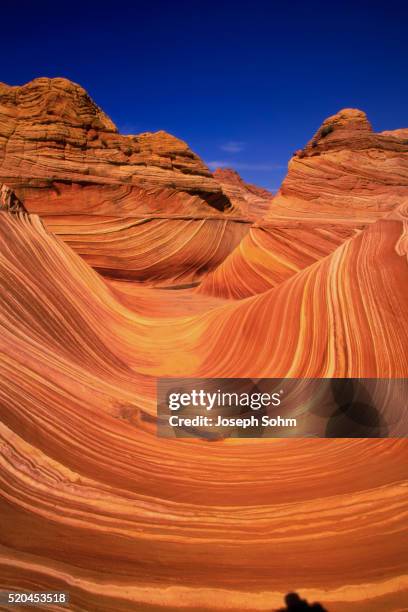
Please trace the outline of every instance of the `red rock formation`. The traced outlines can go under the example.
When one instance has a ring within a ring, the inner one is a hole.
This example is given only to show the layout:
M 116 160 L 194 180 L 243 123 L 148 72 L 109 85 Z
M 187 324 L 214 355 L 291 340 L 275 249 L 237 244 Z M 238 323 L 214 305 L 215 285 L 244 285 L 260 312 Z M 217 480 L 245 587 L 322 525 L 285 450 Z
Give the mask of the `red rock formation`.
M 119 134 L 115 126 L 81 87 L 65 79 L 39 78 L 19 88 L 0 84 L 0 178 L 12 189 L 28 211 L 40 214 L 53 231 L 67 237 L 72 247 L 101 271 L 112 277 L 134 279 L 151 283 L 173 284 L 197 282 L 203 273 L 218 265 L 237 244 L 247 230 L 242 222 L 234 222 L 242 212 L 233 206 L 205 165 L 184 142 L 162 131 L 129 136 Z M 206 219 L 213 219 L 207 228 Z M 208 244 L 207 249 L 202 249 L 203 242 Z
M 245 182 L 239 174 L 234 170 L 230 168 L 223 168 L 219 167 L 214 171 L 213 176 L 222 184 L 224 183 L 232 186 L 234 185 L 243 190 L 265 199 L 270 199 L 274 196 L 270 191 L 264 188 Z
M 81 215 L 46 215 L 44 219 L 48 228 L 59 236 L 89 263 L 97 271 L 110 278 L 134 280 L 151 285 L 171 285 L 175 286 L 198 283 L 203 275 L 220 265 L 227 256 L 238 244 L 248 231 L 249 226 L 247 222 L 232 221 L 226 218 L 212 216 L 203 218 L 152 216 L 146 218 Z
M 41 187 L 42 212 L 47 205 L 48 195 L 54 195 L 48 212 L 66 211 L 66 201 L 61 208 L 55 196 L 60 191 L 65 195 L 66 182 L 69 181 L 68 190 L 72 192 L 72 186 L 99 186 L 99 198 L 94 194 L 92 212 L 106 212 L 107 199 L 110 203 L 110 213 L 115 214 L 116 203 L 110 191 L 106 196 L 101 185 L 117 185 L 117 200 L 131 192 L 135 193 L 132 213 L 145 212 L 143 207 L 139 210 L 141 197 L 140 190 L 165 190 L 156 194 L 152 212 L 167 212 L 166 201 L 178 193 L 180 198 L 173 212 L 193 213 L 199 211 L 208 213 L 229 210 L 231 206 L 206 166 L 188 147 L 184 142 L 165 132 L 146 133 L 135 136 L 120 135 L 113 123 L 91 99 L 82 87 L 65 79 L 38 78 L 21 87 L 12 87 L 0 83 L 0 175 L 21 197 L 30 212 L 37 212 L 31 204 L 31 196 Z M 87 210 L 87 201 L 78 202 L 71 198 L 69 210 Z M 78 188 L 72 194 L 78 198 L 81 192 Z
M 408 211 L 406 202 L 406 151 L 401 132 L 374 136 L 361 112 L 339 113 L 334 130 L 322 135 L 293 160 L 281 193 L 271 203 L 267 218 L 245 235 L 248 224 L 212 209 L 202 198 L 186 191 L 184 180 L 215 182 L 210 176 L 162 167 L 165 155 L 157 142 L 142 154 L 159 165 L 131 163 L 122 170 L 122 140 L 103 113 L 74 86 L 66 101 L 68 82 L 40 80 L 40 84 L 5 89 L 0 131 L 13 124 L 3 156 L 3 170 L 29 209 L 42 214 L 0 213 L 0 589 L 69 590 L 72 610 L 80 612 L 178 611 L 264 612 L 281 606 L 284 594 L 294 585 L 305 599 L 322 601 L 330 612 L 392 612 L 408 601 L 406 530 L 407 512 L 407 441 L 402 439 L 245 439 L 211 442 L 163 439 L 156 436 L 156 377 L 406 377 L 408 370 L 408 304 L 406 298 L 408 262 Z M 85 150 L 67 141 L 93 129 L 108 140 L 107 161 L 85 141 Z M 199 290 L 166 290 L 132 284 L 131 279 L 179 286 L 206 276 Z M 57 131 L 62 132 L 65 145 L 59 150 Z M 166 185 L 170 174 L 178 184 Z
M 406 573 L 406 441 L 389 439 L 315 440 L 258 440 L 209 443 L 160 439 L 155 435 L 155 377 L 179 374 L 195 376 L 404 376 L 408 370 L 408 343 L 406 287 L 407 265 L 406 210 L 378 222 L 338 248 L 334 253 L 260 296 L 211 308 L 203 313 L 164 317 L 151 314 L 145 292 L 143 314 L 116 300 L 106 283 L 64 243 L 54 238 L 35 216 L 0 214 L 0 289 L 1 435 L 0 477 L 1 483 L 0 588 L 68 589 L 74 610 L 197 610 L 263 611 L 279 607 L 290 581 L 307 599 L 323 601 L 330 611 L 388 612 L 408 597 Z
M 303 150 L 298 151 L 289 163 L 288 173 L 278 193 L 270 210 L 270 216 L 322 217 L 326 219 L 346 217 L 369 221 L 379 217 L 405 201 L 408 196 L 408 141 L 403 137 L 404 131 L 374 133 L 364 112 L 353 109 L 344 109 L 337 114 L 326 119 L 313 138 Z
M 305 221 L 278 218 L 273 221 L 264 221 L 251 227 L 249 232 L 219 266 L 207 274 L 196 291 L 201 294 L 233 299 L 240 299 L 261 293 L 279 285 L 293 275 L 329 254 L 347 239 L 351 237 L 366 225 L 347 222 L 327 223 L 321 219 Z
M 214 172 L 214 176 L 221 185 L 225 194 L 228 196 L 229 200 L 252 219 L 258 219 L 264 216 L 270 208 L 273 197 L 272 193 L 266 189 L 245 182 L 235 170 L 228 168 L 217 168 Z
M 361 230 L 366 225 L 380 218 L 408 199 L 408 140 L 404 129 L 375 134 L 363 111 L 346 109 L 328 118 L 303 150 L 297 152 L 289 164 L 289 170 L 280 190 L 273 200 L 264 219 L 258 221 L 234 251 L 204 279 L 198 291 L 205 294 L 238 299 L 266 291 L 315 261 L 329 254 L 346 238 Z

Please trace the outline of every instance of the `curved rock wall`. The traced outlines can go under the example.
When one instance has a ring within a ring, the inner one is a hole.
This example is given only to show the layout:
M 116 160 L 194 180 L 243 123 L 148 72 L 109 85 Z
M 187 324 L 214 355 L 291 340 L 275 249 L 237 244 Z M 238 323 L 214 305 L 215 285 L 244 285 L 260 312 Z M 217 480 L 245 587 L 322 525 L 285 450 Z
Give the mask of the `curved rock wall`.
M 404 281 L 407 274 L 406 211 L 402 210 L 391 219 L 377 222 L 324 258 L 274 289 L 242 302 L 213 305 L 205 312 L 162 316 L 138 312 L 117 299 L 112 289 L 64 243 L 52 236 L 35 216 L 0 214 L 1 260 L 0 357 L 3 375 L 1 387 L 1 517 L 0 578 L 2 588 L 69 589 L 74 610 L 179 610 L 269 610 L 279 606 L 291 582 L 309 599 L 323 601 L 330 611 L 390 611 L 407 596 L 405 527 L 407 518 L 406 473 L 407 444 L 405 440 L 241 440 L 218 442 L 173 441 L 155 437 L 155 379 L 156 375 L 229 376 L 404 376 L 408 367 L 407 306 Z

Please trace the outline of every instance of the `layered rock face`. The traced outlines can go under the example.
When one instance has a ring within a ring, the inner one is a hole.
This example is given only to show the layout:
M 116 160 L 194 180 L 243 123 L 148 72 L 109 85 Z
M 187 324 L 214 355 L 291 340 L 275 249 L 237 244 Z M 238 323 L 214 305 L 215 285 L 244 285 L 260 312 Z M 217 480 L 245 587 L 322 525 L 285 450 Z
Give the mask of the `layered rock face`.
M 159 189 L 166 190 L 162 197 L 150 198 L 151 208 L 141 206 L 140 197 L 135 199 L 132 212 L 208 212 L 226 211 L 232 207 L 207 168 L 184 142 L 165 132 L 146 133 L 135 136 L 120 135 L 114 124 L 92 100 L 82 87 L 65 79 L 40 78 L 20 87 L 12 87 L 0 83 L 0 174 L 22 197 L 30 211 L 37 212 L 30 205 L 32 188 L 41 188 L 42 207 L 46 207 L 47 195 L 46 186 L 52 192 L 64 191 L 64 184 L 95 185 L 122 185 L 123 189 L 118 189 L 117 200 L 131 191 Z M 116 211 L 115 199 L 110 193 L 106 198 L 100 188 L 100 197 L 93 200 L 91 211 L 106 212 L 106 199 L 110 202 L 111 215 Z M 59 212 L 88 209 L 86 200 L 79 203 L 52 201 L 51 211 Z M 163 208 L 165 200 L 176 193 L 183 194 L 173 211 Z M 80 193 L 77 189 L 73 194 L 77 199 Z
M 337 246 L 370 223 L 384 216 L 408 200 L 408 142 L 406 128 L 375 134 L 364 112 L 353 109 L 345 109 L 326 120 L 303 150 L 298 151 L 289 163 L 288 173 L 279 191 L 272 201 L 264 217 L 252 226 L 249 233 L 223 263 L 204 278 L 198 291 L 205 294 L 238 299 L 263 292 L 287 279 L 300 270 L 332 252 Z
M 325 258 L 267 292 L 240 302 L 206 303 L 201 313 L 184 306 L 178 311 L 157 312 L 156 289 L 127 302 L 115 298 L 108 284 L 62 242 L 47 231 L 37 216 L 0 214 L 0 282 L 1 442 L 0 465 L 0 588 L 59 589 L 70 592 L 72 609 L 116 611 L 264 611 L 278 608 L 293 582 L 307 599 L 322 601 L 330 612 L 390 612 L 408 597 L 406 573 L 406 441 L 395 439 L 292 440 L 176 441 L 156 437 L 155 376 L 239 377 L 244 376 L 364 376 L 401 377 L 408 371 L 407 238 L 407 211 L 402 210 L 393 218 L 378 221 Z
M 217 268 L 234 249 L 248 232 L 249 224 L 213 216 L 201 218 L 175 217 L 164 216 L 146 219 L 129 216 L 118 217 L 78 215 L 47 215 L 43 218 L 48 228 L 63 239 L 95 269 L 110 279 L 134 280 L 149 285 L 171 286 L 196 285 L 211 270 Z
M 345 109 L 325 120 L 321 127 L 303 150 L 297 151 L 289 164 L 288 173 L 274 201 L 274 207 L 270 209 L 270 217 L 277 215 L 310 217 L 323 216 L 326 220 L 346 217 L 369 221 L 379 217 L 405 201 L 408 196 L 408 140 L 405 134 L 406 130 L 396 130 L 392 132 L 374 133 L 364 112 L 354 109 Z
M 346 240 L 366 226 L 362 223 L 348 222 L 328 223 L 321 219 L 310 221 L 300 221 L 293 219 L 264 220 L 259 224 L 253 225 L 236 248 L 224 259 L 220 265 L 205 276 L 197 289 L 197 293 L 232 299 L 240 299 L 261 293 L 279 285 L 301 270 L 313 264 L 329 254 Z
M 0 193 L 0 590 L 68 590 L 71 609 L 77 612 L 222 612 L 267 612 L 282 606 L 284 595 L 295 586 L 303 598 L 320 602 L 331 612 L 398 612 L 408 601 L 407 556 L 407 440 L 397 438 L 178 440 L 157 437 L 157 377 L 358 377 L 407 378 L 408 368 L 408 220 L 405 130 L 374 135 L 363 113 L 344 110 L 328 122 L 336 127 L 318 134 L 292 161 L 281 192 L 272 201 L 233 174 L 218 174 L 218 181 L 202 173 L 161 167 L 168 155 L 156 144 L 143 154 L 155 164 L 122 164 L 122 137 L 80 88 L 64 80 L 40 79 L 22 88 L 3 87 L 2 127 L 13 124 L 1 160 L 9 181 Z M 201 196 L 185 190 L 185 183 L 163 184 L 171 175 L 175 181 L 207 181 L 233 202 L 230 211 L 218 210 Z M 68 134 L 96 131 L 99 138 L 85 141 L 84 150 L 67 142 L 59 148 L 56 132 L 69 123 Z M 266 217 L 252 224 L 237 215 L 239 206 L 249 214 L 253 196 L 268 202 Z M 91 147 L 105 136 L 112 137 L 104 160 L 101 146 Z M 179 286 L 199 282 L 198 289 Z
M 274 196 L 271 192 L 266 189 L 245 182 L 235 170 L 228 168 L 217 168 L 214 172 L 214 176 L 221 185 L 224 192 L 232 202 L 242 210 L 250 218 L 254 220 L 262 218 L 268 211 L 271 205 L 272 200 Z
M 197 282 L 203 273 L 217 266 L 238 243 L 247 230 L 243 221 L 235 223 L 234 219 L 242 216 L 242 210 L 232 204 L 206 166 L 184 142 L 165 132 L 147 133 L 131 136 L 121 135 L 113 123 L 93 101 L 82 87 L 65 79 L 38 78 L 20 88 L 0 84 L 0 179 L 10 187 L 29 212 L 38 213 L 54 232 L 61 234 L 81 256 L 111 277 L 122 278 L 166 285 Z M 209 248 L 203 252 L 202 243 L 208 242 Z M 206 219 L 212 219 L 210 226 L 206 226 Z

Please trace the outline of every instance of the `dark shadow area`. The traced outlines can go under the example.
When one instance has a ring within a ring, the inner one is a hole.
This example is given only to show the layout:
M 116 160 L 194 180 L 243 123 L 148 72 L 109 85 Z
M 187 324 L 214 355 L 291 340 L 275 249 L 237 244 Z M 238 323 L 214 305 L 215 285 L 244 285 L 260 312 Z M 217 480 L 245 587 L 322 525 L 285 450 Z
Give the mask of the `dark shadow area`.
M 315 603 L 309 604 L 305 599 L 301 599 L 297 593 L 290 593 L 285 596 L 285 600 L 286 608 L 281 608 L 274 612 L 330 612 L 325 608 L 319 603 Z
M 329 417 L 326 429 L 326 437 L 346 438 L 369 438 L 386 437 L 387 433 L 387 429 L 380 413 L 373 403 L 371 396 L 365 387 L 356 380 L 332 379 L 331 384 L 332 391 L 337 407 L 334 413 Z
M 191 195 L 197 195 L 202 199 L 210 206 L 221 212 L 229 210 L 233 207 L 228 197 L 221 191 L 213 193 L 204 192 L 199 190 L 190 190 L 187 192 Z

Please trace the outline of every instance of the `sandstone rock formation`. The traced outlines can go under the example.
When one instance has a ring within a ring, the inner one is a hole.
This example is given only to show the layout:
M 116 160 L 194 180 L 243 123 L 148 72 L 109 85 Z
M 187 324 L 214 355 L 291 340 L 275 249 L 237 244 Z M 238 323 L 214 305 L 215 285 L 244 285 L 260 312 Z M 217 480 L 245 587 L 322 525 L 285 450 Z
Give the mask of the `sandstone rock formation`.
M 0 175 L 20 195 L 30 212 L 36 212 L 31 205 L 31 195 L 41 188 L 42 207 L 46 206 L 48 195 L 72 190 L 72 186 L 117 185 L 117 199 L 134 191 L 136 197 L 130 212 L 208 212 L 229 210 L 231 206 L 206 166 L 188 147 L 184 142 L 165 132 L 146 133 L 135 136 L 121 135 L 113 123 L 93 101 L 82 87 L 65 79 L 38 78 L 25 85 L 16 87 L 0 84 Z M 99 190 L 99 198 L 94 195 L 91 212 L 106 212 L 106 200 L 103 188 Z M 153 190 L 165 190 L 149 200 L 151 208 L 141 205 L 140 189 Z M 67 203 L 63 201 L 61 207 L 54 197 L 49 212 L 65 212 Z M 73 203 L 71 198 L 68 210 L 88 210 L 86 201 Z M 166 209 L 166 200 L 175 200 L 174 194 L 180 194 L 180 198 L 170 211 Z M 115 199 L 108 193 L 110 214 L 114 214 L 116 209 Z M 77 200 L 81 190 L 75 189 L 73 194 Z
M 327 220 L 345 217 L 369 221 L 379 217 L 405 201 L 408 196 L 408 141 L 404 135 L 404 129 L 392 132 L 374 133 L 364 112 L 354 109 L 344 109 L 335 115 L 326 119 L 315 135 L 303 150 L 298 151 L 289 163 L 288 173 L 274 201 L 274 205 L 270 212 L 271 216 L 277 215 L 311 217 L 321 216 Z
M 288 173 L 279 191 L 272 201 L 264 218 L 256 223 L 234 251 L 204 279 L 198 291 L 205 294 L 238 299 L 259 293 L 275 286 L 298 271 L 332 252 L 344 239 L 359 231 L 368 224 L 384 216 L 408 200 L 408 141 L 405 129 L 375 134 L 364 112 L 353 109 L 345 109 L 324 121 L 321 127 L 303 150 L 298 151 L 289 163 Z
M 250 440 L 212 443 L 158 439 L 155 427 L 155 376 L 405 376 L 408 368 L 406 208 L 389 219 L 381 220 L 345 242 L 328 257 L 308 267 L 274 289 L 244 301 L 214 305 L 204 312 L 163 316 L 151 313 L 146 293 L 136 310 L 115 299 L 109 286 L 63 242 L 54 238 L 36 216 L 0 215 L 0 278 L 1 446 L 0 461 L 1 497 L 0 588 L 57 589 L 70 591 L 73 610 L 197 610 L 264 611 L 278 607 L 288 589 L 288 576 L 307 599 L 322 601 L 329 610 L 390 611 L 407 598 L 406 559 L 406 441 L 395 439 L 307 440 Z
M 205 274 L 219 266 L 232 250 L 238 245 L 249 229 L 249 223 L 214 216 L 199 218 L 158 216 L 146 218 L 101 216 L 78 215 L 45 215 L 44 220 L 48 228 L 59 236 L 89 263 L 95 270 L 112 279 L 135 280 L 150 285 L 178 286 L 182 285 L 197 284 Z
M 26 212 L 23 205 L 12 190 L 6 185 L 0 183 L 0 210 L 12 213 Z
M 221 185 L 225 194 L 227 195 L 231 202 L 235 204 L 252 219 L 258 219 L 264 216 L 270 208 L 273 197 L 272 193 L 266 189 L 245 182 L 235 170 L 228 168 L 217 168 L 214 172 L 214 176 Z
M 72 247 L 101 271 L 112 277 L 131 279 L 165 285 L 197 282 L 203 273 L 218 265 L 237 244 L 247 230 L 241 210 L 232 204 L 208 169 L 184 142 L 165 132 L 147 133 L 131 136 L 121 135 L 113 123 L 93 101 L 82 87 L 65 79 L 39 78 L 19 88 L 0 84 L 0 177 L 14 192 L 30 213 L 39 213 L 47 226 L 69 240 Z M 202 243 L 208 242 L 208 249 L 202 249 Z M 212 219 L 207 228 L 206 219 Z
M 366 226 L 362 223 L 348 222 L 345 218 L 343 222 L 329 223 L 321 219 L 302 221 L 294 219 L 277 219 L 273 221 L 266 221 L 253 225 L 235 249 L 226 257 L 222 263 L 204 277 L 197 290 L 197 293 L 232 299 L 240 299 L 261 293 L 279 285 L 301 270 L 328 255 L 346 240 Z
M 1 189 L 0 238 L 0 590 L 68 590 L 71 609 L 80 612 L 197 612 L 264 612 L 281 607 L 284 596 L 293 586 L 308 601 L 319 601 L 331 612 L 397 612 L 408 600 L 407 555 L 407 442 L 403 439 L 301 439 L 174 440 L 157 437 L 156 386 L 158 377 L 362 377 L 407 378 L 408 369 L 408 248 L 407 159 L 404 130 L 374 134 L 361 111 L 343 111 L 323 124 L 315 138 L 293 159 L 280 193 L 271 200 L 229 172 L 216 179 L 185 146 L 162 135 L 120 136 L 111 122 L 80 88 L 62 79 L 39 79 L 21 88 L 0 87 L 1 176 L 7 186 Z M 268 203 L 266 217 L 252 224 L 240 214 L 261 211 L 252 205 L 256 198 Z M 13 189 L 30 214 L 14 199 Z M 201 281 L 199 288 L 179 287 Z

